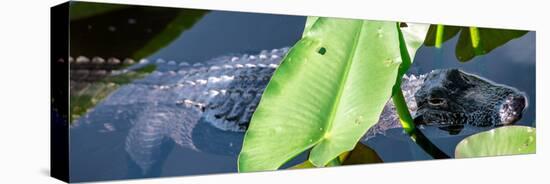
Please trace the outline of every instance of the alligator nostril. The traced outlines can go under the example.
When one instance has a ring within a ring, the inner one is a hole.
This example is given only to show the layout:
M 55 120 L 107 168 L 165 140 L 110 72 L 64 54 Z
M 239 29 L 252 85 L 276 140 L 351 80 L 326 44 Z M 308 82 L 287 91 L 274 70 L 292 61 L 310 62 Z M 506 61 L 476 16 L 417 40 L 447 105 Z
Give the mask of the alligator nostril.
M 524 96 L 520 95 L 509 95 L 505 100 L 503 104 L 501 105 L 499 113 L 500 113 L 501 124 L 508 125 L 508 124 L 512 124 L 521 119 L 523 112 L 523 111 L 527 105 L 526 99 Z
M 511 96 L 513 97 L 508 97 L 507 102 L 506 104 L 510 106 L 509 108 L 511 108 L 515 110 L 515 111 L 519 111 L 519 112 L 523 111 L 526 106 L 526 101 L 525 97 L 521 96 Z
M 444 104 L 445 103 L 445 99 L 441 98 L 429 98 L 428 101 L 429 104 L 433 106 L 439 106 Z

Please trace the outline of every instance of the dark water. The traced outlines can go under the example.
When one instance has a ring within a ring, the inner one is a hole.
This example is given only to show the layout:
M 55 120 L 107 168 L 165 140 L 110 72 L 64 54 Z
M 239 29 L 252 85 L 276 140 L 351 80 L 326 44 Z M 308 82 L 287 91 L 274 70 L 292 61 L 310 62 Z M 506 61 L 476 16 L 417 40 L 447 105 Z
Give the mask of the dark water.
M 231 53 L 254 53 L 266 49 L 280 48 L 293 45 L 301 36 L 305 21 L 304 17 L 214 11 L 206 14 L 189 29 L 184 32 L 170 44 L 152 54 L 149 58 L 162 58 L 166 60 L 186 61 L 191 63 L 202 62 L 214 57 Z M 484 56 L 478 57 L 467 63 L 459 63 L 454 54 L 455 38 L 445 43 L 442 49 L 423 47 L 417 53 L 412 73 L 425 73 L 438 68 L 458 68 L 484 77 L 495 82 L 514 87 L 527 94 L 529 105 L 522 120 L 518 124 L 535 126 L 535 33 L 529 33 L 519 39 L 514 40 Z M 194 141 L 201 152 L 196 151 L 176 145 L 168 145 L 162 148 L 167 156 L 166 162 L 156 168 L 156 176 L 173 176 L 235 172 L 237 171 L 237 156 L 242 144 L 243 133 L 238 133 L 221 131 L 206 123 L 200 123 L 193 133 Z M 82 181 L 119 179 L 143 177 L 130 162 L 124 150 L 124 145 L 127 129 L 108 134 L 103 134 L 84 129 L 77 129 L 71 132 L 71 174 L 73 181 Z M 392 129 L 384 136 L 378 136 L 367 143 L 375 149 L 385 162 L 420 160 L 432 159 L 398 129 Z M 453 155 L 455 145 L 466 135 L 445 136 L 444 132 L 432 134 L 431 140 L 448 154 Z M 297 163 L 305 159 L 307 155 L 303 154 L 289 165 Z M 95 119 L 99 122 L 108 121 L 108 116 L 102 116 L 107 118 Z M 132 120 L 121 120 L 117 122 L 130 124 Z M 102 113 L 95 111 L 91 113 Z
M 306 17 L 260 14 L 229 12 L 215 11 L 206 15 L 189 30 L 187 31 L 170 45 L 153 54 L 150 58 L 163 58 L 166 60 L 184 60 L 192 63 L 197 62 L 202 62 L 217 56 L 226 55 L 229 53 L 243 53 L 258 52 L 261 50 L 279 48 L 293 45 L 301 37 Z

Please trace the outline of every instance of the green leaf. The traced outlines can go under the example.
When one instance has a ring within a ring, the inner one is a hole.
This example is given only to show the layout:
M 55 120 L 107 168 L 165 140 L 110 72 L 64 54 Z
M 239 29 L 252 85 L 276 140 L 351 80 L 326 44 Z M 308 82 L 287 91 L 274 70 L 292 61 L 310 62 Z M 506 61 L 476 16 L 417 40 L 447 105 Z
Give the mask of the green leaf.
M 526 154 L 535 153 L 536 149 L 536 129 L 531 127 L 523 126 L 504 126 L 470 136 L 460 142 L 457 146 L 455 152 L 455 157 L 458 158 L 484 157 L 489 156 L 511 155 L 520 154 Z
M 458 59 L 463 62 L 468 61 L 477 56 L 483 55 L 504 44 L 513 39 L 518 38 L 526 34 L 528 31 L 508 30 L 502 29 L 480 28 L 471 28 L 467 29 L 462 29 L 458 42 L 456 46 L 455 53 Z
M 291 49 L 274 74 L 265 91 L 258 107 L 252 118 L 249 128 L 245 136 L 242 150 L 239 156 L 239 171 L 275 170 L 292 158 L 304 151 L 311 148 L 309 160 L 316 166 L 323 166 L 343 152 L 351 150 L 364 133 L 376 122 L 385 104 L 390 97 L 401 60 L 398 30 L 395 22 L 366 21 L 330 18 L 318 18 L 299 42 Z
M 429 29 L 424 45 L 429 46 L 435 46 L 436 48 L 440 48 L 441 44 L 457 35 L 460 31 L 460 35 L 455 49 L 455 53 L 459 61 L 465 62 L 470 60 L 477 56 L 480 56 L 486 54 L 495 49 L 503 45 L 509 41 L 522 36 L 526 34 L 529 31 L 487 28 L 467 27 L 432 25 Z

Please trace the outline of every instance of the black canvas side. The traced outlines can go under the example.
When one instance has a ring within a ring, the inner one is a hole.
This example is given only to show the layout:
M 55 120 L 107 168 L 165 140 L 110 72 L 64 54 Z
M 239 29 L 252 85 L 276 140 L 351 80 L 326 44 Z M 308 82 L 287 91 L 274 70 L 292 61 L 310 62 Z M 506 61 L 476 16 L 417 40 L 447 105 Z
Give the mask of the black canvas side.
M 69 182 L 69 118 L 68 112 L 69 102 L 69 62 L 68 58 L 69 48 L 69 10 L 70 2 L 51 7 L 51 57 L 51 72 L 50 76 L 51 88 L 51 116 L 50 124 L 51 128 L 50 132 L 51 144 L 50 158 L 51 176 L 65 182 Z

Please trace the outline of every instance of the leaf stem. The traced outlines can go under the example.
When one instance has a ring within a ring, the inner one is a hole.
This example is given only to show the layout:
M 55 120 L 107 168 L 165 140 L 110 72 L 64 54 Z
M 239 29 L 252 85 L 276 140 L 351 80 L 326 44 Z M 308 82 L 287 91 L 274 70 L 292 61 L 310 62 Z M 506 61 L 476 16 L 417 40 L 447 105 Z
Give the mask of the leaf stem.
M 437 27 L 436 31 L 435 46 L 437 48 L 441 48 L 443 42 L 444 32 L 444 25 L 440 24 L 438 24 Z
M 470 35 L 472 46 L 475 49 L 477 49 L 479 45 L 480 39 L 480 37 L 479 32 L 477 27 L 469 27 Z
M 450 158 L 442 151 L 435 145 L 420 131 L 416 131 L 413 119 L 409 111 L 405 98 L 401 89 L 401 83 L 402 77 L 407 71 L 410 67 L 412 60 L 407 51 L 408 49 L 399 26 L 396 27 L 399 31 L 400 46 L 402 58 L 403 61 L 400 67 L 396 82 L 393 88 L 392 95 L 392 99 L 398 115 L 400 122 L 406 133 L 410 136 L 412 140 L 416 143 L 426 152 L 436 159 L 445 158 Z M 444 25 L 437 25 L 436 42 L 436 47 L 440 48 L 443 38 Z
M 481 45 L 480 38 L 480 33 L 478 28 L 476 27 L 469 27 L 470 36 L 471 40 L 472 47 L 474 52 L 476 55 L 480 55 L 484 54 L 484 52 Z
M 394 94 L 392 98 L 394 104 L 396 108 L 397 113 L 399 116 L 400 121 L 403 127 L 407 134 L 411 135 L 415 132 L 415 128 L 414 124 L 413 119 L 409 111 L 407 106 L 406 101 L 402 92 L 400 89 L 394 90 Z

